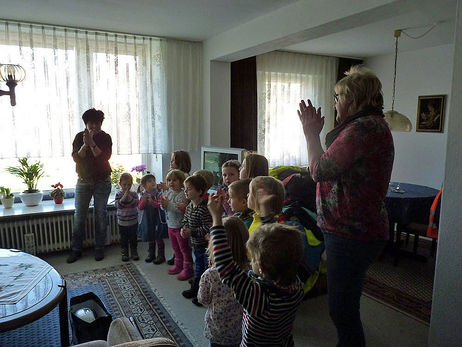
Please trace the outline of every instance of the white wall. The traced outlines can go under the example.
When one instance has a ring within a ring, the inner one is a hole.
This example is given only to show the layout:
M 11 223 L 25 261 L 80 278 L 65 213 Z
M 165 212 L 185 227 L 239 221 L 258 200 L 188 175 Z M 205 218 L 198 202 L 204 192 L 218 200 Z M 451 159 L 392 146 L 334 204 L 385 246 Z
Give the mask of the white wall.
M 450 115 L 449 109 L 452 80 L 454 45 L 444 45 L 435 47 L 406 52 L 399 52 L 398 59 L 396 85 L 395 109 L 410 118 L 413 128 L 411 132 L 392 132 L 395 144 L 395 158 L 392 176 L 392 181 L 406 182 L 424 185 L 440 189 L 443 181 L 446 153 L 446 145 L 448 129 L 448 119 Z M 415 132 L 416 123 L 418 96 L 443 94 L 447 95 L 445 116 L 443 133 L 433 133 Z M 391 109 L 394 54 L 366 59 L 365 64 L 377 73 L 383 84 L 383 88 L 385 104 L 385 110 Z

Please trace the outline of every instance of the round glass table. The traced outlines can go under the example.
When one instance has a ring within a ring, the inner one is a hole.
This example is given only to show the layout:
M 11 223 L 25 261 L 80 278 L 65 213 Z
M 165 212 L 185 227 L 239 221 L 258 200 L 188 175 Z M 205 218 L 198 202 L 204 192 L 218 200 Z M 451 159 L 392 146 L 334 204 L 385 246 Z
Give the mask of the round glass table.
M 11 330 L 23 326 L 36 320 L 42 317 L 48 313 L 54 308 L 59 305 L 59 313 L 61 344 L 63 346 L 68 346 L 69 342 L 67 298 L 67 293 L 66 282 L 61 276 L 52 266 L 49 270 L 39 281 L 34 282 L 26 290 L 26 294 L 16 302 L 12 303 L 5 303 L 5 301 L 0 301 L 0 332 Z M 0 266 L 7 267 L 9 264 L 18 263 L 19 258 L 21 263 L 38 263 L 42 262 L 47 265 L 44 261 L 32 255 L 16 250 L 0 249 Z M 5 286 L 0 286 L 0 292 L 6 290 Z

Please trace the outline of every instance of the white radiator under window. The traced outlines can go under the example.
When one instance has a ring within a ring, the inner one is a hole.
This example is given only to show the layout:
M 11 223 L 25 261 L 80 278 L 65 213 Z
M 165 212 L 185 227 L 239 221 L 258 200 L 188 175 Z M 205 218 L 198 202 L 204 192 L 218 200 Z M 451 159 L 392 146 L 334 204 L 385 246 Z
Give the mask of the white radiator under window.
M 22 250 L 34 254 L 46 253 L 50 252 L 68 250 L 71 248 L 73 221 L 73 214 L 58 214 L 54 213 L 37 217 L 29 216 L 24 219 L 16 219 L 5 221 L 0 221 L 0 248 L 12 248 Z M 109 221 L 108 225 L 107 240 L 106 244 L 119 241 L 120 238 L 117 226 L 116 209 L 108 211 L 108 217 Z M 93 213 L 88 214 L 86 231 L 83 242 L 83 247 L 94 246 L 95 227 Z

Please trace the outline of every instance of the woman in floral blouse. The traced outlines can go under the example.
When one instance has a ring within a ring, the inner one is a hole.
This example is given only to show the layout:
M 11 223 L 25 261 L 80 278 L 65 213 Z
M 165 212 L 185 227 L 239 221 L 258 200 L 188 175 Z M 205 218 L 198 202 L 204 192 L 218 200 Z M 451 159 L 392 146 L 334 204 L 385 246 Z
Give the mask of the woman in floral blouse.
M 360 315 L 360 298 L 367 269 L 371 263 L 383 249 L 389 237 L 388 218 L 384 203 L 391 174 L 394 156 L 394 148 L 392 136 L 383 116 L 383 100 L 381 83 L 373 71 L 355 65 L 336 85 L 334 97 L 339 125 L 326 135 L 326 152 L 322 148 L 319 134 L 324 126 L 324 119 L 321 115 L 321 108 L 316 109 L 308 99 L 308 106 L 302 99 L 298 112 L 306 139 L 310 163 L 311 176 L 317 184 L 317 195 L 316 199 L 318 219 L 317 224 L 323 231 L 327 256 L 327 271 L 330 315 L 337 329 L 339 346 L 365 346 L 365 340 Z

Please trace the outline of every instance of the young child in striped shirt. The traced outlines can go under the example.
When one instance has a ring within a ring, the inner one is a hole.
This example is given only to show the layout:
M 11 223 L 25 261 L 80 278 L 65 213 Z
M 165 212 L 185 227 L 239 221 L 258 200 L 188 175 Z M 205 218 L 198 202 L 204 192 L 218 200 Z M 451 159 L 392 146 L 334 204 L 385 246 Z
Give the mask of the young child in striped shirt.
M 121 247 L 122 261 L 129 261 L 129 245 L 130 247 L 131 255 L 133 260 L 139 260 L 137 248 L 138 211 L 137 207 L 139 199 L 137 193 L 131 190 L 133 179 L 130 173 L 122 173 L 119 179 L 119 184 L 121 188 L 116 194 L 115 199 L 115 206 L 117 210 L 117 218 L 119 231 L 121 239 Z
M 206 251 L 208 244 L 210 229 L 212 223 L 212 219 L 207 207 L 207 201 L 204 196 L 208 189 L 206 180 L 201 176 L 196 174 L 187 178 L 184 182 L 184 190 L 187 198 L 191 201 L 186 208 L 182 223 L 182 227 L 180 233 L 185 240 L 190 238 L 195 259 L 195 264 L 194 279 L 191 285 L 191 288 L 183 291 L 182 294 L 185 298 L 191 299 L 195 305 L 202 306 L 197 300 L 197 294 L 199 287 L 199 283 L 201 276 L 208 267 L 208 258 Z
M 242 327 L 242 337 L 241 346 L 294 346 L 292 328 L 297 309 L 302 300 L 304 295 L 301 283 L 296 274 L 303 255 L 303 245 L 299 232 L 292 227 L 276 223 L 264 225 L 260 227 L 252 233 L 247 243 L 247 248 L 252 259 L 251 263 L 252 271 L 244 272 L 234 261 L 228 244 L 226 232 L 222 224 L 222 196 L 218 195 L 209 197 L 208 208 L 212 216 L 213 224 L 211 231 L 215 263 L 222 281 L 233 289 L 237 300 L 242 305 L 244 312 Z M 259 195 L 259 204 L 269 203 L 273 197 L 269 195 Z

